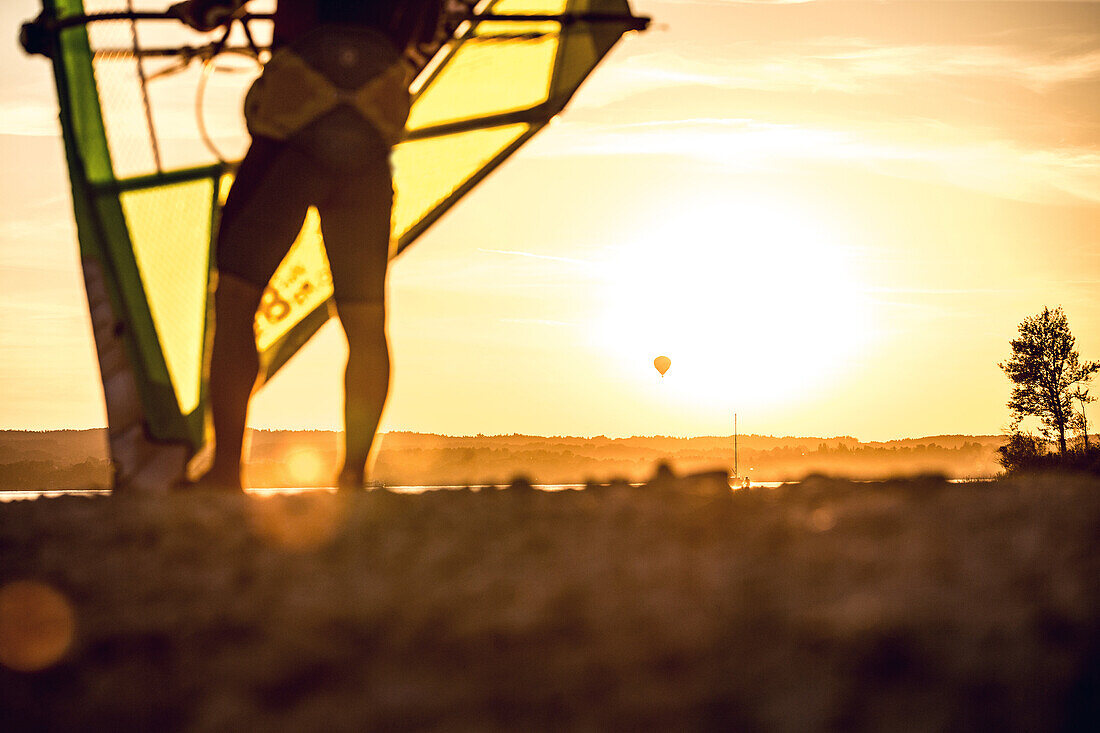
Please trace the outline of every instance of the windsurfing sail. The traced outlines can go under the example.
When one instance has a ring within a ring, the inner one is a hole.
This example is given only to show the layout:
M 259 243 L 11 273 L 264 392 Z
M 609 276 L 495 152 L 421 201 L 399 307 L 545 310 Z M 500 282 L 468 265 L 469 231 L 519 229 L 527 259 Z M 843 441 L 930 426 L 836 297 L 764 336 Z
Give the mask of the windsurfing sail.
M 183 477 L 185 463 L 207 443 L 204 368 L 210 334 L 211 253 L 221 207 L 232 184 L 233 170 L 249 143 L 242 119 L 243 97 L 268 56 L 273 0 L 251 2 L 241 24 L 200 34 L 165 14 L 165 0 L 43 0 L 42 15 L 22 28 L 23 47 L 52 59 L 82 260 L 107 407 L 110 444 L 117 488 L 160 489 Z M 409 56 L 416 68 L 407 136 L 393 151 L 395 200 L 391 254 L 403 251 L 480 181 L 560 112 L 587 76 L 625 32 L 643 29 L 649 20 L 634 16 L 625 0 L 448 0 L 444 28 L 435 42 Z M 332 286 L 316 211 L 311 209 L 298 236 L 264 292 L 255 326 L 263 376 L 270 376 L 295 353 L 330 316 Z

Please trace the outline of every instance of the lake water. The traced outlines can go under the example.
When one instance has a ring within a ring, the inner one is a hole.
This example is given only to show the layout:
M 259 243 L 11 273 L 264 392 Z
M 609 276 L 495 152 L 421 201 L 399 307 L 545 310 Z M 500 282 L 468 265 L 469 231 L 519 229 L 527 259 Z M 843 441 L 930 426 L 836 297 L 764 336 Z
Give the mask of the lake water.
M 39 490 L 0 491 L 0 503 L 21 500 L 32 500 L 42 497 L 51 498 L 65 496 L 109 496 L 111 491 L 103 489 L 62 489 L 58 490 Z M 335 487 L 285 487 L 281 488 L 254 488 L 245 490 L 251 495 L 267 496 L 318 491 L 335 491 Z M 403 494 L 416 494 L 432 491 L 465 489 L 467 485 L 409 485 L 385 487 L 390 491 Z M 553 492 L 569 490 L 581 490 L 586 487 L 582 482 L 572 484 L 535 484 L 534 488 L 544 491 Z M 752 488 L 776 488 L 786 483 L 798 484 L 797 481 L 786 482 L 776 481 L 759 481 L 752 484 Z M 996 480 L 992 478 L 971 478 L 967 479 L 948 479 L 948 483 L 986 482 Z M 507 489 L 507 483 L 493 487 L 499 489 Z M 638 487 L 643 484 L 633 484 Z M 857 481 L 861 483 L 870 481 Z
M 52 498 L 67 496 L 109 496 L 111 491 L 103 489 L 57 489 L 55 490 L 37 490 L 0 491 L 0 502 L 37 499 L 41 497 Z M 251 495 L 264 496 L 320 491 L 335 491 L 335 487 L 285 487 L 281 488 L 254 488 L 245 490 Z M 386 486 L 390 492 L 405 494 L 416 494 L 432 491 L 465 489 L 467 485 L 448 485 L 442 486 L 430 485 Z M 534 488 L 544 491 L 553 492 L 571 490 L 581 490 L 585 488 L 585 483 L 574 484 L 535 484 Z M 776 488 L 785 482 L 754 482 L 753 488 Z M 499 489 L 507 489 L 507 483 L 493 487 Z

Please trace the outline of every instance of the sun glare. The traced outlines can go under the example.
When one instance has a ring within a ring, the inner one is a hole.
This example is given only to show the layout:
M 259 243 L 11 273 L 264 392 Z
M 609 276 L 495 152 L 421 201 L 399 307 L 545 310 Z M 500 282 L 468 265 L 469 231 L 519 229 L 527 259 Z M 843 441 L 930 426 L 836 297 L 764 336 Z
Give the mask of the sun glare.
M 285 465 L 288 478 L 293 482 L 305 486 L 314 486 L 322 482 L 326 478 L 327 461 L 318 451 L 308 447 L 300 447 L 289 452 L 285 459 Z
M 773 407 L 798 399 L 842 369 L 870 338 L 870 310 L 855 266 L 838 233 L 812 215 L 773 200 L 743 200 L 685 208 L 682 217 L 626 243 L 609 268 L 605 309 L 595 336 L 603 349 L 618 362 L 625 377 L 646 385 L 656 377 L 652 360 L 660 353 L 672 358 L 661 388 L 675 393 L 675 399 L 697 409 Z

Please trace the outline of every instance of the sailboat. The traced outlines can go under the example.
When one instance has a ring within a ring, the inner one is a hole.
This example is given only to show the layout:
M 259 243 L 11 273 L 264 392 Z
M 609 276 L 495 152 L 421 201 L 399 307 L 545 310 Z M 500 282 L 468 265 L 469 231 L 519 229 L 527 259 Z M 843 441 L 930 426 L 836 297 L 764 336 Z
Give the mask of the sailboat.
M 751 481 L 747 475 L 742 477 L 739 473 L 738 458 L 738 436 L 737 413 L 734 413 L 734 466 L 729 478 L 730 488 L 737 489 L 747 489 L 751 488 Z

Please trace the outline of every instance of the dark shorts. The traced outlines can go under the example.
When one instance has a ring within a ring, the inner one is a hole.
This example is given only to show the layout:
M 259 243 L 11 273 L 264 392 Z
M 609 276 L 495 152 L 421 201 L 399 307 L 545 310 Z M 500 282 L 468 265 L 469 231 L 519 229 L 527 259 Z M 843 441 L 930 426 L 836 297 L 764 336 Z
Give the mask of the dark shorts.
M 217 269 L 264 288 L 299 233 L 309 207 L 316 206 L 320 215 L 322 234 L 333 277 L 334 294 L 337 302 L 381 303 L 384 299 L 385 277 L 389 257 L 390 221 L 393 201 L 392 176 L 387 156 L 380 156 L 353 174 L 333 172 L 315 161 L 312 157 L 288 144 L 256 136 L 239 169 L 222 213 L 215 253 Z

